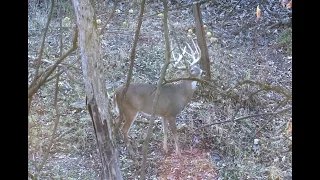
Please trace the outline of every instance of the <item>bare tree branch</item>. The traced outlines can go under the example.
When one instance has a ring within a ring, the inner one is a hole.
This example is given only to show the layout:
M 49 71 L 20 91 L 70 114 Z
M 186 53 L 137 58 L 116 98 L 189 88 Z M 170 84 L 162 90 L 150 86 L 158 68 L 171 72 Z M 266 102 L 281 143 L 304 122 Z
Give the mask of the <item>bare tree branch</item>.
M 123 91 L 122 96 L 123 98 L 123 96 L 126 92 L 129 86 L 134 64 L 134 61 L 136 53 L 136 48 L 139 37 L 141 27 L 142 23 L 142 21 L 145 5 L 145 0 L 143 0 L 141 3 L 140 12 L 138 22 L 137 28 L 135 34 L 133 45 L 130 55 L 130 66 L 127 78 L 126 85 Z
M 41 79 L 35 84 L 33 86 L 29 86 L 28 91 L 28 98 L 30 98 L 33 94 L 37 92 L 40 87 L 45 83 L 48 78 L 58 66 L 64 59 L 76 50 L 78 46 L 77 43 L 78 31 L 76 27 L 75 30 L 73 42 L 73 46 L 57 60 L 56 60 L 55 64 L 48 69 L 45 74 L 43 74 Z
M 60 43 L 59 54 L 60 58 L 62 56 L 63 48 L 63 31 L 62 24 L 61 9 L 61 5 L 60 8 L 58 9 L 60 9 L 59 13 L 60 19 L 60 28 L 59 26 L 60 34 L 59 39 Z
M 124 99 L 126 93 L 130 84 L 130 82 L 132 74 L 134 63 L 134 61 L 136 53 L 136 48 L 139 37 L 140 31 L 141 28 L 143 15 L 145 7 L 145 0 L 142 0 L 140 9 L 140 13 L 139 15 L 137 28 L 135 32 L 135 35 L 132 50 L 131 48 L 130 59 L 130 66 L 129 71 L 128 73 L 125 87 L 122 92 L 120 96 L 121 96 L 121 99 Z M 120 113 L 120 119 L 124 118 L 123 117 L 122 113 Z M 122 102 L 121 103 L 120 101 L 119 106 L 122 107 Z
M 45 83 L 50 81 L 60 75 L 64 72 L 66 72 L 67 76 L 71 79 L 70 80 L 78 84 L 83 84 L 83 82 L 81 82 L 72 77 L 72 75 L 67 71 L 66 70 L 65 66 L 62 71 L 59 72 L 52 77 L 48 78 L 45 82 Z M 100 35 L 104 32 L 105 28 L 110 21 L 113 17 L 116 9 L 117 7 L 117 0 L 114 3 L 114 5 L 111 13 L 108 19 L 105 24 L 104 24 L 99 32 L 99 36 Z M 80 56 L 78 56 L 77 60 L 81 59 L 80 58 Z M 62 40 L 61 38 L 60 41 Z M 32 87 L 31 85 L 30 87 Z
M 168 8 L 168 12 L 172 11 L 177 10 L 188 8 L 192 6 L 193 4 L 193 3 L 197 3 L 195 2 L 194 2 L 190 4 L 184 5 L 177 7 L 169 9 Z M 159 12 L 143 17 L 145 18 L 149 18 L 155 16 L 156 16 L 160 13 L 164 13 L 164 9 L 163 11 L 157 11 Z M 216 0 L 203 0 L 198 2 L 200 5 L 206 3 L 210 1 L 212 2 L 216 2 Z
M 72 75 L 70 71 L 68 71 L 66 66 L 63 66 L 64 71 L 69 79 L 73 82 L 81 85 L 84 85 L 84 82 L 82 81 L 76 80 Z
M 102 35 L 102 34 L 104 31 L 106 27 L 109 23 L 112 18 L 113 18 L 115 11 L 117 7 L 118 0 L 115 0 L 112 11 L 109 17 L 105 23 L 100 30 L 98 34 L 101 35 Z
M 161 74 L 159 80 L 157 84 L 157 88 L 155 94 L 152 107 L 152 112 L 146 137 L 143 146 L 143 157 L 142 161 L 140 179 L 143 180 L 145 179 L 145 175 L 147 154 L 148 147 L 151 135 L 153 125 L 155 118 L 155 113 L 162 86 L 162 83 L 165 77 L 166 71 L 170 62 L 171 52 L 169 37 L 168 22 L 168 13 L 167 0 L 163 0 L 164 10 L 164 16 L 163 20 L 164 28 L 165 44 L 166 48 L 166 53 L 165 62 L 161 70 Z
M 220 92 L 216 92 L 222 94 L 222 95 L 226 95 L 226 92 L 225 92 L 220 88 L 218 86 L 207 80 L 194 77 L 189 77 L 185 78 L 181 77 L 183 78 L 177 78 L 168 80 L 164 79 L 163 85 L 170 83 L 171 83 L 183 80 L 187 80 L 196 81 L 202 83 L 204 83 L 215 89 L 219 91 Z
M 54 0 L 51 0 L 51 4 L 50 9 L 47 20 L 46 25 L 44 31 L 44 33 L 42 37 L 42 40 L 38 56 L 35 60 L 36 62 L 36 71 L 33 79 L 30 85 L 31 87 L 36 83 L 38 79 L 41 76 L 42 72 L 39 76 L 39 71 L 41 63 L 41 61 L 44 49 L 44 45 L 45 43 L 46 37 L 52 17 L 54 5 Z
M 232 8 L 228 13 L 229 14 L 225 15 L 224 20 L 223 18 L 222 24 L 224 24 L 224 22 L 225 22 L 228 17 L 229 19 L 229 17 L 232 13 L 236 7 L 242 0 L 238 0 L 238 1 Z
M 72 67 L 75 68 L 77 68 L 73 66 L 73 65 L 78 62 L 81 58 L 81 56 L 79 55 L 76 60 L 75 60 L 69 64 L 68 64 L 64 66 L 60 66 L 64 68 L 58 72 L 54 75 L 47 79 L 45 83 L 46 83 L 54 79 L 55 77 L 56 79 L 56 76 L 60 75 L 66 71 L 64 70 L 67 70 Z M 80 82 L 79 82 L 79 83 L 83 84 Z
M 30 171 L 28 171 L 28 175 L 31 179 L 32 180 L 37 180 L 37 178 L 33 175 L 32 175 Z
M 58 142 L 61 138 L 62 140 L 62 136 L 63 138 L 64 136 L 72 131 L 74 131 L 78 128 L 75 127 L 73 127 L 68 130 L 62 133 L 58 136 L 56 134 L 55 140 L 54 138 L 54 142 Z
M 252 136 L 250 141 L 251 141 L 256 137 L 257 133 L 261 131 L 262 129 L 266 127 L 266 125 L 270 123 L 273 119 L 273 117 L 277 114 L 272 114 L 274 115 L 269 116 L 267 120 L 259 129 L 254 132 Z M 274 112 L 278 110 L 278 107 L 279 109 L 284 102 L 286 102 L 284 103 L 288 102 L 288 99 L 283 100 L 285 101 L 280 102 L 278 106 L 277 105 L 273 111 Z M 288 109 L 288 110 L 292 108 L 293 107 L 290 107 L 286 109 Z
M 58 85 L 60 76 L 57 76 L 56 82 L 55 85 L 54 103 L 55 110 L 56 112 L 56 116 L 52 133 L 49 143 L 48 147 L 45 152 L 45 154 L 40 164 L 36 169 L 37 169 L 37 174 L 38 176 L 40 172 L 46 162 L 49 157 L 50 151 L 54 141 L 56 135 L 55 135 L 56 133 L 60 118 L 60 112 L 57 104 L 58 100 L 59 87 Z
M 228 92 L 232 89 L 234 89 L 242 85 L 247 84 L 253 84 L 258 86 L 262 89 L 268 91 L 274 91 L 280 94 L 282 94 L 287 97 L 285 98 L 292 99 L 292 96 L 290 92 L 288 92 L 285 90 L 279 87 L 267 85 L 260 82 L 249 80 L 245 80 L 243 81 L 238 83 L 232 88 L 226 91 Z
M 277 112 L 264 113 L 251 115 L 243 117 L 238 118 L 233 120 L 229 120 L 218 122 L 207 124 L 203 126 L 196 129 L 194 130 L 197 131 L 206 127 L 218 124 L 221 124 L 229 122 L 234 122 L 243 120 L 254 117 L 264 116 L 269 115 L 269 116 L 272 115 L 272 116 L 275 115 L 287 112 L 288 110 L 292 109 L 292 107 L 288 107 L 288 108 L 281 110 Z
M 189 77 L 185 78 L 177 78 L 169 80 L 164 79 L 164 81 L 162 85 L 165 85 L 166 84 L 175 82 L 183 80 L 188 80 L 195 81 L 208 84 L 210 86 L 215 87 L 211 82 L 206 80 L 194 77 Z
M 59 74 L 56 78 L 55 88 L 54 99 L 54 106 L 56 113 L 56 118 L 54 124 L 54 125 L 48 147 L 45 152 L 44 156 L 40 164 L 36 169 L 37 169 L 37 176 L 39 175 L 41 170 L 49 157 L 50 151 L 51 153 L 51 148 L 53 145 L 54 140 L 56 135 L 55 135 L 57 130 L 60 118 L 60 113 L 57 103 L 58 105 L 58 101 L 59 85 L 60 78 Z M 60 48 L 59 46 L 60 51 L 59 53 L 61 58 L 62 55 L 63 44 L 62 37 L 63 39 L 62 22 L 62 18 L 60 18 Z M 61 16 L 61 7 L 59 10 L 59 16 Z

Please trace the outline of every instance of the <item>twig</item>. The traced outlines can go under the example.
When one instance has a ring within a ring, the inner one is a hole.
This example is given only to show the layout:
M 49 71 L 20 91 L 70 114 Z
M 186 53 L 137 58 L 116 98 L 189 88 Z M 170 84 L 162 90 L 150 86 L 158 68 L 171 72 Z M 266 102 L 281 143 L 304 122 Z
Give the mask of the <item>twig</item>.
M 268 6 L 264 7 L 266 6 L 262 5 L 260 6 L 261 10 L 266 10 L 269 14 L 274 15 L 278 15 L 282 16 L 283 15 L 287 15 L 287 13 L 290 17 L 291 16 L 291 12 L 292 14 L 291 10 L 286 9 L 288 8 L 283 8 L 287 11 L 285 12 L 280 12 L 278 11 L 274 12 L 269 9 Z
M 30 86 L 32 86 L 36 83 L 38 79 L 41 76 L 42 72 L 39 76 L 39 71 L 41 63 L 42 56 L 43 54 L 45 41 L 46 37 L 52 17 L 54 5 L 54 0 L 51 0 L 51 4 L 50 9 L 47 20 L 46 25 L 44 31 L 44 33 L 42 37 L 42 40 L 38 56 L 35 60 L 37 64 L 36 66 L 36 70 L 33 81 L 31 82 Z
M 224 23 L 225 22 L 228 17 L 229 19 L 229 17 L 236 7 L 241 1 L 242 0 L 238 0 L 238 2 L 232 7 L 231 11 L 228 12 L 228 13 L 224 18 L 222 22 L 223 25 Z
M 37 86 L 36 85 L 37 80 L 39 79 L 42 73 L 39 76 L 39 70 L 40 68 L 42 55 L 44 50 L 44 46 L 45 40 L 50 22 L 52 18 L 53 11 L 54 5 L 54 0 L 51 0 L 51 4 L 50 9 L 48 16 L 48 17 L 44 31 L 44 33 L 42 37 L 42 40 L 38 56 L 35 60 L 37 64 L 36 65 L 36 71 L 33 79 L 29 87 L 33 87 Z M 37 88 L 35 88 L 29 95 L 29 88 L 28 89 L 28 116 L 29 116 L 31 105 L 33 97 L 33 95 L 40 86 Z M 30 179 L 37 179 L 36 177 L 31 174 L 28 175 L 32 178 Z M 29 118 L 28 120 L 28 135 L 29 133 Z M 37 169 L 36 165 L 35 168 Z
M 106 27 L 109 23 L 110 21 L 114 16 L 115 11 L 117 7 L 118 0 L 115 0 L 112 11 L 109 17 L 105 23 L 100 30 L 98 34 L 101 35 L 102 35 L 102 34 Z
M 283 100 L 275 107 L 275 111 L 276 110 L 285 105 L 285 103 L 286 105 L 289 100 L 287 98 Z
M 244 80 L 244 81 L 237 83 L 234 87 L 229 89 L 229 90 L 226 91 L 229 92 L 233 89 L 237 88 L 239 86 L 246 84 L 252 84 L 257 85 L 264 90 L 269 91 L 274 91 L 280 94 L 282 94 L 288 98 L 288 99 L 292 99 L 292 95 L 290 93 L 279 87 L 267 85 L 260 82 L 249 80 Z
M 64 65 L 63 67 L 62 65 L 63 69 L 59 71 L 59 72 L 47 79 L 45 83 L 46 83 L 54 79 L 59 75 L 60 75 L 66 71 L 64 70 L 66 70 L 71 67 L 73 67 L 73 65 L 81 59 L 81 56 L 79 55 L 76 60 L 75 60 L 69 64 L 65 66 L 67 66 L 66 69 Z
M 181 78 L 177 78 L 168 80 L 164 79 L 163 85 L 170 83 L 171 83 L 183 80 L 198 81 L 196 82 L 204 83 L 210 86 L 211 87 L 216 88 L 214 89 L 218 90 L 221 95 L 225 95 L 226 97 L 226 92 L 225 92 L 220 88 L 211 82 L 207 80 L 194 77 L 189 77 L 185 78 L 183 77 Z
M 63 136 L 72 131 L 76 129 L 75 127 L 72 128 L 62 133 L 58 136 L 55 137 L 54 142 L 58 142 Z
M 210 82 L 206 80 L 194 77 L 189 77 L 185 78 L 177 78 L 168 80 L 164 79 L 164 81 L 162 85 L 165 85 L 166 84 L 175 82 L 183 80 L 197 81 L 199 82 L 208 84 L 209 86 L 216 87 L 215 85 L 214 85 Z
M 241 105 L 237 106 L 234 114 L 231 119 L 231 120 L 235 120 L 235 118 L 239 112 L 241 106 L 239 106 Z
M 73 46 L 57 60 L 56 61 L 54 65 L 50 67 L 42 77 L 37 83 L 32 86 L 30 85 L 28 89 L 28 98 L 30 98 L 33 94 L 37 92 L 40 87 L 45 83 L 48 78 L 58 66 L 64 59 L 77 49 L 78 45 L 77 44 L 78 30 L 79 29 L 75 28 L 75 32 L 73 42 Z
M 61 11 L 61 7 L 59 12 L 60 14 L 59 13 L 60 17 L 60 29 L 59 27 L 60 33 L 59 39 L 60 43 L 59 56 L 61 57 L 62 56 L 63 48 L 63 33 L 62 22 Z
M 37 169 L 37 173 L 38 175 L 49 157 L 50 151 L 54 141 L 55 137 L 55 136 L 59 122 L 60 118 L 60 112 L 57 104 L 58 98 L 59 88 L 58 83 L 59 85 L 59 77 L 61 76 L 57 76 L 56 82 L 55 85 L 54 103 L 55 110 L 56 112 L 56 116 L 54 126 L 52 132 L 51 138 L 49 142 L 48 148 L 47 148 L 44 156 L 40 165 L 35 169 Z
M 141 28 L 143 15 L 145 7 L 145 0 L 142 0 L 140 9 L 140 13 L 139 15 L 137 28 L 135 32 L 134 40 L 132 50 L 131 48 L 130 59 L 130 66 L 125 86 L 120 95 L 121 99 L 124 99 L 126 93 L 130 84 L 130 82 L 132 74 L 134 63 L 134 61 L 136 53 L 136 48 L 139 37 L 140 31 Z M 121 120 L 123 117 L 122 113 L 119 114 Z M 120 109 L 122 106 L 122 102 L 119 103 Z
M 235 122 L 246 119 L 254 117 L 256 117 L 268 115 L 274 115 L 278 114 L 283 113 L 293 108 L 291 107 L 284 109 L 277 112 L 265 113 L 251 115 L 243 117 L 237 118 L 238 119 L 224 121 L 218 122 L 213 123 L 204 125 L 205 126 L 200 127 L 195 130 L 196 131 L 200 129 L 202 129 L 206 127 L 218 124 L 221 124 L 229 122 Z
M 33 175 L 32 175 L 30 171 L 28 171 L 28 176 L 33 180 L 37 180 L 37 178 Z
M 273 119 L 273 117 L 277 114 L 272 114 L 267 120 L 259 129 L 254 132 L 252 136 L 250 141 L 252 141 L 256 136 L 258 132 L 259 132 L 270 123 Z M 274 110 L 275 111 L 281 106 L 277 106 Z M 283 110 L 289 109 L 288 110 L 292 108 L 293 107 L 290 107 Z
M 260 89 L 254 92 L 249 95 L 249 98 L 253 98 L 252 97 L 260 92 L 264 91 L 264 89 Z
M 193 3 L 199 3 L 200 5 L 206 3 L 210 1 L 212 1 L 216 2 L 216 0 L 201 0 L 203 1 L 195 2 L 191 3 L 191 4 L 184 5 L 174 8 L 168 9 L 168 12 L 175 11 L 173 10 L 178 10 L 190 7 L 194 4 Z M 156 13 L 143 17 L 145 18 L 149 18 L 155 16 L 156 16 L 160 13 L 164 13 L 164 9 L 163 11 L 160 11 Z
M 37 169 L 37 175 L 39 175 L 41 170 L 49 157 L 50 151 L 54 141 L 55 137 L 60 118 L 60 112 L 57 103 L 58 103 L 58 99 L 59 87 L 60 76 L 57 76 L 56 79 L 55 87 L 54 100 L 54 107 L 56 112 L 56 116 L 54 126 L 52 132 L 51 139 L 50 139 L 48 147 L 40 164 L 36 169 Z M 60 51 L 59 53 L 61 58 L 62 54 L 63 44 L 62 40 L 63 36 L 62 29 L 62 18 L 60 21 Z M 59 15 L 61 15 L 61 9 L 60 7 Z M 59 69 L 58 70 L 59 72 Z
M 149 121 L 145 120 L 142 120 L 138 119 L 136 120 L 135 121 L 135 122 L 140 123 L 144 123 L 149 124 Z
M 163 81 L 165 77 L 166 71 L 170 62 L 171 53 L 170 46 L 169 37 L 168 22 L 168 13 L 167 0 L 163 0 L 164 10 L 164 16 L 163 20 L 164 30 L 165 41 L 166 53 L 165 62 L 161 70 L 161 74 L 159 80 L 157 84 L 157 87 L 153 101 L 152 108 L 152 112 L 151 116 L 147 133 L 147 135 L 143 144 L 143 155 L 140 175 L 140 179 L 143 180 L 145 179 L 145 175 L 147 154 L 148 147 L 155 118 L 155 115 L 156 109 L 162 86 L 162 81 Z
M 290 17 L 286 17 L 288 18 L 281 19 L 280 21 L 273 24 L 268 27 L 267 26 L 267 30 L 268 30 L 277 26 L 283 25 L 287 25 L 292 23 L 291 20 L 292 22 L 292 18 Z
M 291 140 L 287 135 L 283 134 L 283 136 L 285 139 L 290 141 L 291 142 L 292 142 L 292 138 Z
M 73 82 L 81 85 L 84 85 L 84 82 L 83 81 L 79 81 L 74 78 L 71 74 L 72 73 L 68 71 L 66 66 L 63 66 L 64 71 L 69 79 Z
M 28 98 L 28 117 L 29 117 L 30 109 L 31 108 L 32 96 L 30 98 Z M 29 124 L 28 124 L 28 127 L 29 127 Z M 29 123 L 29 121 L 28 122 Z M 29 128 L 28 129 L 29 129 Z

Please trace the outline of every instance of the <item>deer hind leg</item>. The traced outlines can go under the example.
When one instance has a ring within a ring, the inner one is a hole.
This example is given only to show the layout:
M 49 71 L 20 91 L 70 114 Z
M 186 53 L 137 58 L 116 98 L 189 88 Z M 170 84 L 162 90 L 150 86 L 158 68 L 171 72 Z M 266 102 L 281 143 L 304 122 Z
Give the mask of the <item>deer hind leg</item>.
M 162 124 L 164 136 L 163 143 L 163 148 L 166 154 L 167 153 L 168 153 L 167 143 L 168 125 L 168 120 L 166 118 L 162 118 Z
M 174 138 L 175 144 L 175 151 L 178 156 L 181 157 L 181 152 L 180 154 L 178 139 L 177 131 L 176 122 L 176 118 L 174 117 L 170 117 L 172 118 L 168 118 L 169 123 L 170 127 L 171 130 Z
M 122 123 L 123 119 L 125 119 L 123 112 L 122 115 L 122 120 L 121 118 L 120 111 L 118 106 L 117 97 L 117 93 L 115 92 L 113 101 L 114 105 L 113 105 L 115 109 L 117 116 L 114 120 L 114 133 L 117 138 L 119 138 L 119 129 Z
M 122 130 L 122 133 L 124 141 L 128 150 L 130 156 L 133 157 L 134 157 L 134 153 L 135 154 L 129 140 L 128 135 L 130 128 L 132 124 L 136 117 L 137 113 L 136 111 L 131 111 L 126 109 L 124 113 L 124 115 L 125 121 L 123 126 L 121 130 Z

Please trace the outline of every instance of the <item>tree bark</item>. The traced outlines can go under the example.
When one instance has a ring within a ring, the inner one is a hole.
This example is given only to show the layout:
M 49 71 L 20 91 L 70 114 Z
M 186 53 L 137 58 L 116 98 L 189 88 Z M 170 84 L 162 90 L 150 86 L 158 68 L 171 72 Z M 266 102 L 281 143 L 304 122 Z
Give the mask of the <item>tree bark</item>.
M 84 77 L 88 111 L 90 113 L 94 128 L 102 166 L 101 179 L 122 179 L 119 163 L 118 152 L 116 148 L 114 135 L 112 131 L 112 125 L 106 95 L 105 80 L 102 73 L 102 65 L 100 51 L 100 40 L 98 34 L 97 26 L 92 1 L 88 0 L 73 0 L 74 10 L 75 8 L 76 21 L 79 32 L 79 43 L 82 60 L 82 68 Z
M 193 5 L 193 12 L 195 20 L 196 26 L 197 43 L 198 43 L 201 52 L 200 67 L 201 69 L 205 71 L 205 79 L 209 81 L 211 79 L 210 62 L 207 47 L 205 33 L 203 27 L 202 16 L 200 8 L 200 3 L 196 3 L 194 4 Z

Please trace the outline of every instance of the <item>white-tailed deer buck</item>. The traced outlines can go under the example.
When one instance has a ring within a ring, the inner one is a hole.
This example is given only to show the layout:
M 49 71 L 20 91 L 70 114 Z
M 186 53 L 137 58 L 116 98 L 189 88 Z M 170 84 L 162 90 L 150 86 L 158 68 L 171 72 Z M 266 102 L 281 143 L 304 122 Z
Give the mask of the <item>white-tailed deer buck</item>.
M 128 136 L 128 132 L 138 113 L 139 112 L 151 116 L 153 101 L 156 90 L 156 86 L 151 84 L 136 83 L 134 84 L 130 84 L 124 98 L 120 97 L 125 86 L 121 86 L 116 89 L 113 97 L 114 107 L 119 114 L 115 121 L 115 130 L 116 134 L 123 120 L 124 122 L 122 129 L 123 138 L 129 152 L 130 156 L 134 155 Z M 197 82 L 189 80 L 183 80 L 177 84 L 166 84 L 162 86 L 155 113 L 157 117 L 162 117 L 162 124 L 164 133 L 163 148 L 167 154 L 168 150 L 167 145 L 167 140 L 168 122 L 174 137 L 176 153 L 180 158 L 181 154 L 179 149 L 176 122 L 176 117 L 190 101 L 196 88 Z M 198 46 L 194 43 L 193 43 L 196 49 L 196 52 L 192 50 L 189 44 L 187 44 L 191 52 L 190 54 L 186 52 L 184 46 L 183 54 L 188 54 L 194 60 L 190 64 L 189 75 L 192 77 L 201 77 L 202 71 L 196 64 L 200 59 L 200 51 Z M 175 58 L 173 51 L 172 53 L 175 61 L 175 65 L 180 62 L 183 57 L 180 53 L 179 58 Z M 120 118 L 120 114 L 122 114 L 122 121 Z M 199 57 L 195 57 L 197 53 Z

